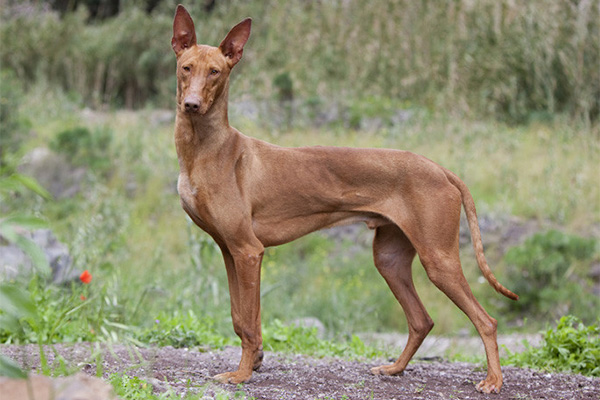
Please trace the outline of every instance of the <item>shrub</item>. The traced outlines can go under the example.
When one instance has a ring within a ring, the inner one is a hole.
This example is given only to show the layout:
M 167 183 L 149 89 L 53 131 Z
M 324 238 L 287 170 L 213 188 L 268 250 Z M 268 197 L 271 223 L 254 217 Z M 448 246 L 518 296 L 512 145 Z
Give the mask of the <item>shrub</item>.
M 508 265 L 506 282 L 520 297 L 519 301 L 508 303 L 511 310 L 519 314 L 533 315 L 539 318 L 550 316 L 556 318 L 567 313 L 573 313 L 586 320 L 593 320 L 600 305 L 597 297 L 590 295 L 586 289 L 585 274 L 588 265 L 597 257 L 597 241 L 593 239 L 588 239 L 573 235 L 568 235 L 555 230 L 537 234 L 527 240 L 523 244 L 510 249 L 505 256 L 505 261 Z
M 77 127 L 59 132 L 50 143 L 50 147 L 58 153 L 63 153 L 74 166 L 86 166 L 91 168 L 97 172 L 106 172 L 110 167 L 110 159 L 106 156 L 112 140 L 112 132 L 108 129 L 97 129 L 92 132 L 87 127 Z
M 561 318 L 555 329 L 550 328 L 545 332 L 542 344 L 537 348 L 528 345 L 523 353 L 513 353 L 509 351 L 508 363 L 523 367 L 528 367 L 561 372 L 570 372 L 592 376 L 600 376 L 600 328 L 598 324 L 586 326 L 576 317 L 569 315 Z

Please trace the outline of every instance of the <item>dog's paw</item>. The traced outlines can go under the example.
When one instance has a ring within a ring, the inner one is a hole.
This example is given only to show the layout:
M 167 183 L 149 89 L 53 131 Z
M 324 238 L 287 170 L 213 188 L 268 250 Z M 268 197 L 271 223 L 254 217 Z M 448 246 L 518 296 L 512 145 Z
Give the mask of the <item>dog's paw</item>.
M 375 375 L 397 375 L 401 374 L 404 370 L 404 369 L 398 367 L 394 364 L 390 365 L 383 365 L 376 367 L 371 368 L 371 373 Z
M 502 379 L 496 379 L 488 377 L 489 378 L 487 378 L 476 385 L 476 390 L 483 393 L 494 393 L 498 394 L 502 385 Z
M 237 384 L 247 382 L 249 381 L 252 375 L 250 372 L 250 374 L 241 372 L 239 370 L 234 372 L 228 372 L 219 374 L 213 377 L 213 379 L 221 383 L 228 384 Z
M 253 368 L 254 371 L 258 371 L 262 364 L 264 357 L 264 353 L 261 346 L 256 356 L 254 361 Z

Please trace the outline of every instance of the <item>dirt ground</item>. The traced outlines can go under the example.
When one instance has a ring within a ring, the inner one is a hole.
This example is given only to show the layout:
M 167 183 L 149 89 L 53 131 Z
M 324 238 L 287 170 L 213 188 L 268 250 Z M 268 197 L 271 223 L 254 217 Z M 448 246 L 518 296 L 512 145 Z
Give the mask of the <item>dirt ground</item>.
M 505 384 L 500 394 L 481 394 L 475 391 L 474 385 L 485 377 L 485 371 L 479 366 L 467 363 L 417 360 L 412 362 L 403 375 L 394 377 L 373 376 L 369 372 L 369 368 L 389 360 L 347 361 L 336 359 L 322 359 L 299 355 L 282 354 L 266 352 L 263 365 L 249 383 L 240 386 L 224 385 L 213 382 L 210 378 L 215 374 L 234 369 L 237 365 L 241 353 L 240 349 L 229 347 L 222 350 L 203 351 L 168 347 L 148 349 L 125 345 L 102 345 L 99 349 L 97 344 L 81 343 L 77 344 L 61 344 L 46 348 L 44 352 L 50 365 L 57 366 L 59 359 L 63 359 L 70 370 L 79 370 L 95 376 L 98 368 L 93 360 L 101 360 L 103 377 L 108 378 L 112 373 L 119 372 L 142 378 L 152 384 L 156 393 L 174 389 L 178 394 L 193 393 L 202 393 L 207 400 L 224 393 L 230 393 L 232 398 L 281 399 L 467 399 L 550 399 L 583 399 L 600 400 L 600 379 L 574 375 L 549 373 L 513 367 L 503 367 Z M 0 345 L 0 351 L 25 367 L 39 369 L 39 348 L 35 345 Z

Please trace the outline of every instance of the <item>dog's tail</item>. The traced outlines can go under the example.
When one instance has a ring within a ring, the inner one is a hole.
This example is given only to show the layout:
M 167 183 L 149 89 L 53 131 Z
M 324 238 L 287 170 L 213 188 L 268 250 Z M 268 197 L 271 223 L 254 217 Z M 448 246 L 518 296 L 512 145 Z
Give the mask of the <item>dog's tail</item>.
M 467 186 L 459 177 L 449 170 L 444 169 L 446 175 L 449 181 L 460 191 L 463 205 L 465 211 L 471 234 L 472 242 L 479 267 L 484 276 L 495 290 L 507 297 L 513 300 L 518 300 L 519 296 L 514 293 L 499 283 L 490 268 L 484 255 L 480 229 L 478 223 L 474 200 Z

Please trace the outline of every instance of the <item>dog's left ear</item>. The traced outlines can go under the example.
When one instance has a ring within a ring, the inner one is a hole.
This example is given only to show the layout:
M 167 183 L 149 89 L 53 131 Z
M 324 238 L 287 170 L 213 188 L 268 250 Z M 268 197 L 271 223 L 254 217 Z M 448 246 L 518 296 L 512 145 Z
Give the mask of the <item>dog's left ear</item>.
M 247 18 L 232 28 L 220 45 L 219 48 L 223 54 L 228 60 L 230 67 L 232 67 L 238 63 L 242 57 L 243 52 L 243 48 L 249 38 L 251 29 L 251 18 Z

